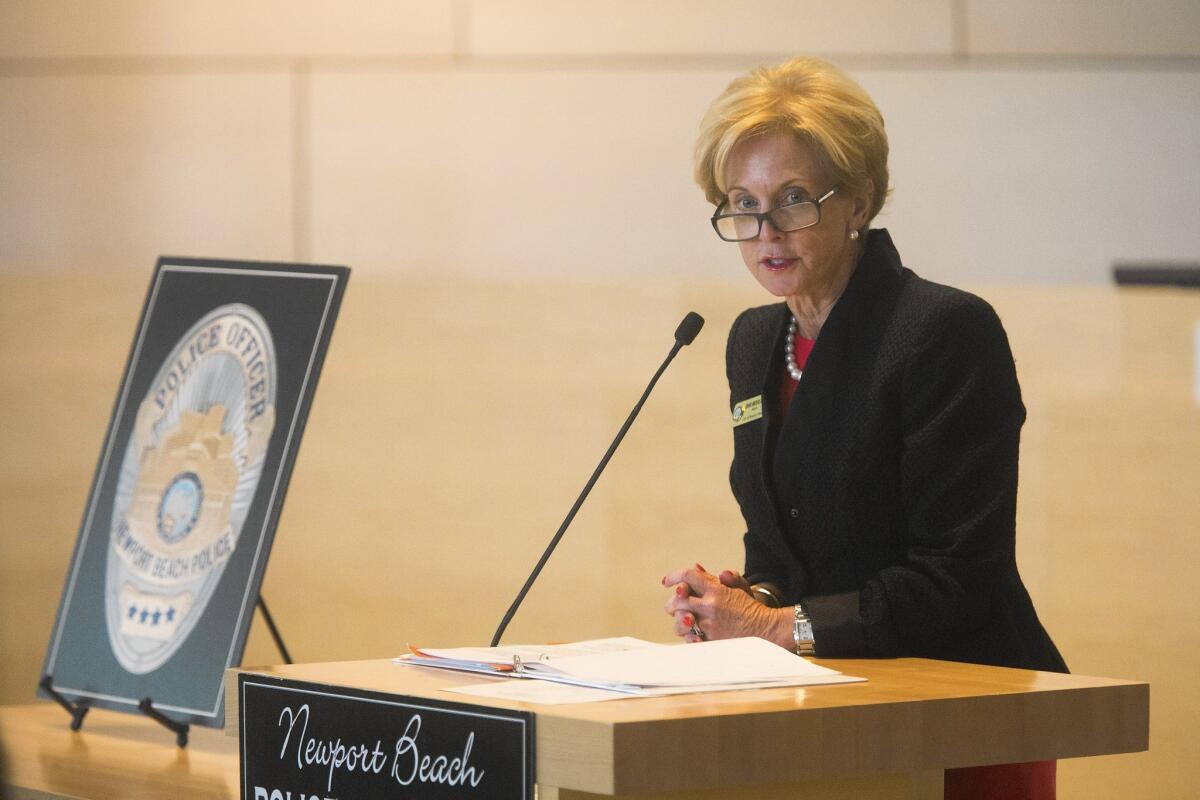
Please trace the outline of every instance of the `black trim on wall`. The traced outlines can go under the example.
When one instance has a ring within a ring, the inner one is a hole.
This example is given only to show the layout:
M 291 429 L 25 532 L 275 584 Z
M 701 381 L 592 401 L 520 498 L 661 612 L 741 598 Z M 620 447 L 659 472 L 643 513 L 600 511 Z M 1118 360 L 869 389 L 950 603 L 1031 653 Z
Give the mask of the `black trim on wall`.
M 1113 276 L 1116 284 L 1120 286 L 1162 286 L 1192 288 L 1200 288 L 1200 262 L 1116 262 L 1113 266 Z

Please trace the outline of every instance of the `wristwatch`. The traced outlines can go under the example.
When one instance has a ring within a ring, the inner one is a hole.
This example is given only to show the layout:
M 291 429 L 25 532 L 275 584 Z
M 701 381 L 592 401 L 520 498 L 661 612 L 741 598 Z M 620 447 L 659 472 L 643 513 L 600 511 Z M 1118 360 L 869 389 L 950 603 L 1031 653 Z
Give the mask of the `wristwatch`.
M 801 605 L 797 603 L 794 607 L 793 638 L 796 656 L 813 656 L 815 652 L 813 630 L 811 621 Z

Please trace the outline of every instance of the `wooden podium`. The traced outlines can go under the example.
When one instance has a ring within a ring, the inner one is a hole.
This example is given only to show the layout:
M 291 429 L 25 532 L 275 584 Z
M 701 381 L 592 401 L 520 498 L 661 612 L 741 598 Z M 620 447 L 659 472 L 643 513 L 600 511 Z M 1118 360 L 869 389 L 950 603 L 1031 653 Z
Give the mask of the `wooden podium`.
M 501 679 L 372 661 L 295 665 L 248 671 L 319 684 L 533 711 L 536 716 L 536 768 L 540 799 L 576 800 L 613 796 L 634 800 L 680 798 L 857 798 L 941 798 L 944 768 L 1100 755 L 1144 750 L 1148 746 L 1149 686 L 1144 683 L 917 659 L 828 661 L 829 667 L 868 679 L 867 683 L 628 699 L 573 705 L 539 705 L 478 699 L 444 691 L 447 687 Z M 237 670 L 228 671 L 226 683 L 226 732 L 238 731 Z
M 587 704 L 547 706 L 479 700 L 443 689 L 490 679 L 481 676 L 402 666 L 384 660 L 284 666 L 243 671 L 308 682 L 533 711 L 536 715 L 536 766 L 540 800 L 726 798 L 777 800 L 784 798 L 941 798 L 943 768 L 1130 752 L 1147 749 L 1149 686 L 1143 683 L 915 659 L 829 661 L 830 666 L 868 679 L 868 683 L 626 699 Z M 227 735 L 195 728 L 188 750 L 177 750 L 170 735 L 148 719 L 94 710 L 79 733 L 69 731 L 66 713 L 49 703 L 0 709 L 0 741 L 4 751 L 9 798 L 237 798 L 237 669 L 227 672 Z

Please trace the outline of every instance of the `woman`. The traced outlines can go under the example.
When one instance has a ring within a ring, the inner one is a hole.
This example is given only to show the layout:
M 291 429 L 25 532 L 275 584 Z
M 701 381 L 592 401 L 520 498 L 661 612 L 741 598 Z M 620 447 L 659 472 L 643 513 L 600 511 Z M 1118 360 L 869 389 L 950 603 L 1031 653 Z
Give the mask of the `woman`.
M 992 307 L 973 295 L 923 280 L 904 267 L 887 231 L 869 229 L 888 192 L 888 146 L 881 114 L 861 87 L 833 66 L 814 59 L 798 59 L 736 79 L 713 104 L 702 123 L 696 151 L 696 179 L 716 208 L 712 222 L 720 238 L 737 243 L 744 263 L 765 290 L 784 302 L 745 311 L 731 327 L 726 354 L 734 438 L 731 484 L 746 523 L 744 577 L 731 569 L 713 575 L 699 565 L 665 575 L 676 633 L 688 641 L 753 635 L 816 657 L 915 656 L 1065 672 L 1065 663 L 1039 621 L 1017 570 L 1014 551 L 1018 444 L 1025 413 L 1006 336 Z M 1002 768 L 983 782 L 1012 796 L 1053 796 L 1053 763 Z M 947 771 L 947 797 L 972 772 Z M 979 784 L 968 795 L 990 797 Z

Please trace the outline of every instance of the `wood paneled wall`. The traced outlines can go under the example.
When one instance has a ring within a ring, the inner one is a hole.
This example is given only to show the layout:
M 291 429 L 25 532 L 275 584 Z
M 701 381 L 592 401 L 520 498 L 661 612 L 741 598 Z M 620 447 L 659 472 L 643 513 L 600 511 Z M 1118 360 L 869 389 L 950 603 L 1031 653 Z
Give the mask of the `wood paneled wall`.
M 712 569 L 741 564 L 741 521 L 726 484 L 730 448 L 723 361 L 724 337 L 737 310 L 762 300 L 752 282 L 404 280 L 354 276 L 351 281 L 268 567 L 264 591 L 296 658 L 306 661 L 383 657 L 403 652 L 406 644 L 483 644 L 667 348 L 677 320 L 690 308 L 708 317 L 706 329 L 668 372 L 510 629 L 508 641 L 564 640 L 621 634 L 664 640 L 670 637 L 659 578 L 668 568 L 697 559 Z M 1200 559 L 1200 507 L 1194 496 L 1200 473 L 1200 415 L 1195 384 L 1200 295 L 1183 291 L 1001 287 L 981 291 L 998 308 L 1010 335 L 1029 413 L 1022 449 L 1018 548 L 1020 565 L 1040 613 L 1075 672 L 1150 680 L 1152 687 L 1152 752 L 1061 765 L 1063 798 L 1186 797 L 1194 785 L 1197 744 L 1190 731 L 1200 706 L 1191 667 L 1200 657 L 1200 617 L 1194 613 L 1191 573 Z M 0 435 L 0 701 L 31 698 L 120 372 L 144 291 L 144 278 L 59 274 L 7 275 L 0 305 L 0 406 L 5 410 Z M 246 664 L 278 661 L 260 620 L 252 626 Z
M 724 333 L 737 310 L 760 300 L 732 254 L 707 230 L 708 209 L 690 180 L 691 141 L 704 106 L 738 72 L 800 52 L 823 54 L 852 71 L 875 97 L 889 124 L 894 192 L 883 217 L 910 265 L 929 277 L 988 289 L 1009 327 L 1030 412 L 1022 460 L 1020 563 L 1040 610 L 1075 670 L 1150 680 L 1155 688 L 1151 753 L 1062 766 L 1063 798 L 1189 797 L 1200 755 L 1189 726 L 1200 714 L 1200 694 L 1185 676 L 1200 654 L 1200 616 L 1190 612 L 1190 566 L 1196 562 L 1198 439 L 1194 341 L 1200 301 L 1184 292 L 1119 292 L 1105 287 L 1113 260 L 1195 260 L 1200 252 L 1200 6 L 1193 2 L 903 0 L 553 3 L 546 0 L 356 0 L 181 0 L 9 0 L 0 6 L 0 702 L 29 698 L 149 269 L 159 253 L 349 263 L 355 272 L 285 512 L 265 589 L 297 656 L 306 660 L 388 656 L 412 642 L 483 642 L 659 359 L 682 312 L 700 309 L 710 326 L 665 379 L 511 630 L 513 639 L 566 639 L 615 633 L 666 636 L 657 577 L 684 558 L 719 566 L 739 562 L 738 515 L 725 484 L 729 447 L 721 359 Z M 277 659 L 256 623 L 247 663 Z
M 710 210 L 691 181 L 690 152 L 706 104 L 738 73 L 800 52 L 823 54 L 850 70 L 874 96 L 889 125 L 894 192 L 879 223 L 902 231 L 905 256 L 931 276 L 959 282 L 1105 282 L 1115 260 L 1195 260 L 1200 250 L 1200 149 L 1192 132 L 1200 128 L 1200 6 L 1193 2 L 972 2 L 965 0 L 815 2 L 611 2 L 598 4 L 487 0 L 416 2 L 69 0 L 9 0 L 0 14 L 0 270 L 101 268 L 139 274 L 161 253 L 351 263 L 362 272 L 415 277 L 424 269 L 470 277 L 655 275 L 723 280 L 729 263 L 705 226 Z

